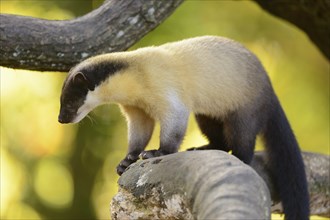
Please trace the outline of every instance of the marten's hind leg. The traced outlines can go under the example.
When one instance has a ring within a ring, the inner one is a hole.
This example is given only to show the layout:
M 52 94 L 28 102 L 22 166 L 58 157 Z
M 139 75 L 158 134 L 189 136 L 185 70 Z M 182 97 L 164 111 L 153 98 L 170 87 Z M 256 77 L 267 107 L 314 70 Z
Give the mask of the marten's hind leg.
M 254 154 L 255 143 L 256 141 L 256 137 L 260 130 L 262 126 L 261 120 L 263 119 L 263 115 L 261 114 L 252 113 L 248 111 L 241 111 L 239 112 L 234 112 L 228 115 L 225 120 L 224 127 L 224 132 L 226 141 L 232 149 L 232 154 L 238 158 L 245 163 L 248 164 L 251 162 Z M 258 117 L 255 116 L 258 115 Z
M 227 143 L 225 139 L 224 132 L 224 126 L 222 121 L 205 115 L 200 114 L 196 114 L 195 117 L 199 127 L 204 135 L 205 135 L 209 142 L 209 144 L 203 146 L 187 149 L 190 150 L 206 150 L 215 149 L 224 151 L 228 152 L 231 150 Z

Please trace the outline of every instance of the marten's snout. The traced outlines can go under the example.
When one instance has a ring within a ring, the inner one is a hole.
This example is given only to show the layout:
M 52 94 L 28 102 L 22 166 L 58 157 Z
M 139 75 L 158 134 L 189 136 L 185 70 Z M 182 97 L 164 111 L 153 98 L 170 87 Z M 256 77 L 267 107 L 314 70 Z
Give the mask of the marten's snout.
M 72 114 L 69 112 L 62 109 L 61 108 L 58 118 L 58 122 L 63 124 L 70 123 L 73 121 L 74 115 L 75 114 Z
M 61 115 L 61 113 L 58 117 L 58 122 L 63 124 L 70 123 L 69 117 L 66 115 Z

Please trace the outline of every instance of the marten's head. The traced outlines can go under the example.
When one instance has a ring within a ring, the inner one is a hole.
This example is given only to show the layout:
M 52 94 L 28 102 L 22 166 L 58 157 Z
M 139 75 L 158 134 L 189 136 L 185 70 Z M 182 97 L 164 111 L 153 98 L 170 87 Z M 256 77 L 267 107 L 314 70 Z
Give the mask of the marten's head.
M 127 64 L 120 62 L 111 60 L 105 55 L 102 55 L 87 59 L 71 69 L 66 79 L 62 88 L 62 92 L 60 100 L 60 112 L 57 120 L 61 123 L 76 123 L 82 120 L 89 112 L 102 103 L 102 102 L 97 95 L 96 91 L 101 84 L 112 75 L 125 68 Z

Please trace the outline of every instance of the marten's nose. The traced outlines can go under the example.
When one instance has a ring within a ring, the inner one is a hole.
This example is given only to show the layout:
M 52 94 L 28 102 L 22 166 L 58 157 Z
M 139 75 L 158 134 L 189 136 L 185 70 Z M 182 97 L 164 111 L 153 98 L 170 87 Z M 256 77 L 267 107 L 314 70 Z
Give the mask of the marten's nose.
M 59 116 L 58 118 L 58 122 L 64 124 L 65 123 L 69 123 L 67 121 L 63 119 L 64 118 Z
M 70 123 L 71 120 L 70 119 L 67 114 L 60 114 L 58 117 L 58 122 L 63 124 Z

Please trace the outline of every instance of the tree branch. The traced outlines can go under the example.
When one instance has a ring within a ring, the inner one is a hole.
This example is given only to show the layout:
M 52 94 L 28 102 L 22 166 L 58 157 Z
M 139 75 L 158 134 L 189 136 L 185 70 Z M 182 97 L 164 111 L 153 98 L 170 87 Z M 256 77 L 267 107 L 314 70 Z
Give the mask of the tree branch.
M 125 50 L 136 42 L 166 19 L 184 0 L 108 0 L 99 8 L 82 17 L 73 20 L 55 21 L 40 19 L 30 17 L 0 14 L 0 65 L 11 68 L 26 69 L 44 71 L 67 71 L 73 66 L 85 58 L 98 54 Z M 273 14 L 291 22 L 296 25 L 307 33 L 312 41 L 315 43 L 328 59 L 330 58 L 329 43 L 329 31 L 330 13 L 328 13 L 330 6 L 329 0 L 321 0 L 316 3 L 312 0 L 276 0 L 272 1 L 254 0 L 266 10 Z
M 305 32 L 314 43 L 329 60 L 330 58 L 330 38 L 329 40 L 330 32 L 330 12 L 329 14 L 330 6 L 330 1 L 326 0 L 317 0 L 319 1 L 311 0 L 271 0 L 273 1 L 265 0 L 255 0 L 263 9 L 276 16 L 284 19 L 292 23 Z
M 0 16 L 0 65 L 5 67 L 44 71 L 67 71 L 73 66 L 85 58 L 98 54 L 125 50 L 132 45 L 157 26 L 169 16 L 184 0 L 113 0 L 111 1 L 105 1 L 102 6 L 86 15 L 72 20 L 56 21 L 40 19 L 30 17 L 2 14 Z
M 141 218 L 180 219 L 213 219 L 220 216 L 224 219 L 270 219 L 270 207 L 269 188 L 273 202 L 272 212 L 282 213 L 277 194 L 273 186 L 272 181 L 266 167 L 266 161 L 262 152 L 256 154 L 250 168 L 236 158 L 224 152 L 218 151 L 189 151 L 138 162 L 132 165 L 120 178 L 118 182 L 120 187 L 118 194 L 112 199 L 111 210 L 112 219 Z M 329 156 L 309 153 L 303 153 L 309 187 L 311 214 L 330 217 Z M 258 174 L 254 173 L 253 168 Z

